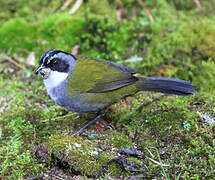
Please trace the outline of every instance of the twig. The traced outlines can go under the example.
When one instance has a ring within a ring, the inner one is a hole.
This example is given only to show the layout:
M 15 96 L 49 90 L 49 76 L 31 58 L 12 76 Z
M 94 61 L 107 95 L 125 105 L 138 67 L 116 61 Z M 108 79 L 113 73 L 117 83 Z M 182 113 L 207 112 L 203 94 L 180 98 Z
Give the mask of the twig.
M 83 0 L 77 0 L 74 5 L 69 11 L 69 14 L 74 14 L 80 7 L 83 2 Z
M 6 59 L 6 60 L 10 62 L 16 66 L 22 69 L 23 70 L 27 71 L 27 69 L 23 66 L 18 63 L 12 58 L 5 54 L 1 54 L 0 56 L 1 56 Z
M 60 9 L 60 10 L 64 10 L 71 4 L 73 0 L 66 0 L 63 5 Z

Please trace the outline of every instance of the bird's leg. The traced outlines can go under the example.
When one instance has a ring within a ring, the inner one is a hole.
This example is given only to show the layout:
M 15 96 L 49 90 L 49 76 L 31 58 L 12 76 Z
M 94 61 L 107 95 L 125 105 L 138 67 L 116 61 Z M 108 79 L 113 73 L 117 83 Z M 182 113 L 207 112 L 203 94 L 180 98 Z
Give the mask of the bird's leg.
M 102 120 L 102 116 L 104 116 L 104 113 L 102 114 L 97 115 L 94 119 L 93 119 L 84 124 L 79 130 L 73 131 L 72 135 L 73 134 L 83 134 L 84 130 L 93 124 L 96 124 L 94 123 L 98 122 Z

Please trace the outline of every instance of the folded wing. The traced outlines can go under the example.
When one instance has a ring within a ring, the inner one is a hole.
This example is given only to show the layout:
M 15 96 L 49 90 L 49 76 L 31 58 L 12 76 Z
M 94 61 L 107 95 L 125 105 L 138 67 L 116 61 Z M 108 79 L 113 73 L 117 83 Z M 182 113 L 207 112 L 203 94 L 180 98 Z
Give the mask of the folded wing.
M 98 59 L 81 56 L 77 56 L 77 64 L 69 79 L 69 87 L 73 89 L 72 90 L 81 92 L 86 93 L 101 93 L 115 90 L 131 84 L 137 81 L 139 79 L 132 75 L 136 74 L 126 67 L 123 66 L 109 61 L 105 61 Z

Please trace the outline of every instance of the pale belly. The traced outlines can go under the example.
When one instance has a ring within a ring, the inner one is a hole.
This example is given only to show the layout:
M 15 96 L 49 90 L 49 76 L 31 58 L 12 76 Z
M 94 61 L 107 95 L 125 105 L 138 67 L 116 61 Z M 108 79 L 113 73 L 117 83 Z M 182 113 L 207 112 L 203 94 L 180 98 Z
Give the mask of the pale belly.
M 70 111 L 77 112 L 92 112 L 99 111 L 114 103 L 118 102 L 121 99 L 125 97 L 133 94 L 136 93 L 136 88 L 135 84 L 133 84 L 113 91 L 98 93 L 86 93 L 75 91 L 70 92 L 65 88 L 62 89 L 62 87 L 60 88 L 57 87 L 52 90 L 49 94 L 50 96 L 56 103 L 57 104 Z

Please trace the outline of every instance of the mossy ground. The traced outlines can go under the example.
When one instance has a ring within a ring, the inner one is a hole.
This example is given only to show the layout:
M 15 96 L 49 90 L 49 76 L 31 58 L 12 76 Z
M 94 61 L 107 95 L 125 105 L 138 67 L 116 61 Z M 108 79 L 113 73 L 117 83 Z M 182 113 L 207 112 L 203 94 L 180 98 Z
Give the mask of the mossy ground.
M 106 162 L 119 156 L 120 148 L 136 147 L 144 153 L 143 159 L 129 157 L 125 160 L 142 167 L 138 172 L 132 172 L 128 167 L 124 169 L 116 163 L 110 163 L 104 173 L 104 178 L 125 177 L 140 175 L 144 177 L 162 179 L 212 179 L 215 175 L 215 125 L 206 123 L 199 114 L 208 114 L 212 119 L 215 115 L 215 85 L 214 81 L 215 73 L 215 30 L 213 5 L 210 0 L 201 1 L 201 9 L 197 7 L 194 1 L 186 2 L 182 0 L 162 0 L 156 1 L 146 0 L 144 6 L 150 10 L 154 20 L 150 21 L 148 16 L 137 1 L 123 0 L 122 2 L 125 18 L 120 21 L 116 19 L 116 9 L 113 1 L 103 1 L 93 0 L 84 2 L 81 8 L 73 15 L 68 15 L 67 10 L 60 11 L 63 1 L 44 1 L 38 0 L 33 2 L 27 1 L 0 1 L 1 7 L 6 7 L 1 11 L 0 46 L 0 74 L 0 179 L 22 179 L 45 173 L 54 165 L 51 159 L 45 162 L 40 162 L 33 152 L 33 148 L 41 144 L 48 144 L 49 153 L 69 164 L 70 167 L 83 176 L 99 176 L 101 168 Z M 69 113 L 53 103 L 47 95 L 41 79 L 33 74 L 35 67 L 26 66 L 25 61 L 29 52 L 34 51 L 38 60 L 42 52 L 52 48 L 70 52 L 72 48 L 77 45 L 81 46 L 78 53 L 94 57 L 108 59 L 124 64 L 147 76 L 163 76 L 183 79 L 191 81 L 197 86 L 197 94 L 187 97 L 178 97 L 172 96 L 162 97 L 159 101 L 153 102 L 153 98 L 159 98 L 161 94 L 147 93 L 139 93 L 120 102 L 111 107 L 105 119 L 115 129 L 102 132 L 97 131 L 95 125 L 88 130 L 99 135 L 91 139 L 72 135 L 64 133 L 78 128 L 86 119 L 79 120 L 76 113 Z M 141 112 L 137 110 L 142 103 L 150 103 Z M 12 62 L 5 58 L 4 53 L 15 58 Z

